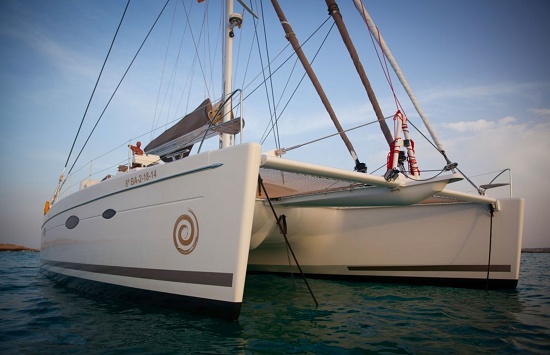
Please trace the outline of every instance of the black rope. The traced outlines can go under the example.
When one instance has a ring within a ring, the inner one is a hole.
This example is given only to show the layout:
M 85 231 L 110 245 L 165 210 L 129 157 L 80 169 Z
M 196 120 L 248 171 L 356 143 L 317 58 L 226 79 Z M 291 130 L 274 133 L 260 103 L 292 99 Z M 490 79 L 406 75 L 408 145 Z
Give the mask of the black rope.
M 406 174 L 403 174 L 404 177 L 408 179 L 420 182 L 423 182 L 430 181 L 436 178 L 445 172 L 447 170 L 444 168 L 440 170 L 426 170 L 429 171 L 438 171 L 438 173 L 433 176 L 429 178 L 423 179 L 416 179 Z M 408 172 L 411 173 L 411 171 Z M 424 172 L 426 172 L 425 170 Z
M 491 258 L 492 242 L 493 226 L 494 208 L 493 204 L 489 204 L 490 220 L 490 232 L 489 245 L 488 262 L 487 269 L 486 286 L 486 290 L 490 289 L 489 288 L 489 278 L 490 274 Z
M 305 283 L 317 307 L 319 305 L 307 280 L 303 272 L 295 254 L 288 240 L 286 233 L 286 228 L 281 223 L 283 219 L 278 216 L 273 206 L 265 188 L 263 181 L 260 175 L 258 177 L 258 182 L 261 188 L 264 192 L 267 200 L 273 213 L 278 225 L 280 230 L 283 235 L 287 247 L 290 251 L 296 264 Z

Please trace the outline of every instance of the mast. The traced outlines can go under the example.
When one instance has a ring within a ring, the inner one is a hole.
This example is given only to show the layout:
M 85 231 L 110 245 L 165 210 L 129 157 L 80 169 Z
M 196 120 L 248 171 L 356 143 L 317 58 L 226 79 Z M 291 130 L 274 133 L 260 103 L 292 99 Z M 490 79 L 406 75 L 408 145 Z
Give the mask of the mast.
M 232 88 L 232 60 L 233 28 L 230 21 L 231 15 L 233 12 L 233 0 L 226 0 L 226 17 L 227 19 L 225 31 L 225 42 L 223 70 L 224 77 L 223 82 L 223 94 L 222 99 L 223 107 L 222 122 L 225 122 L 229 120 L 232 101 L 231 103 L 230 95 Z M 228 134 L 222 133 L 220 139 L 220 148 L 224 148 L 230 146 L 230 137 Z
M 345 133 L 328 99 L 315 74 L 301 48 L 298 40 L 291 26 L 287 20 L 277 0 L 272 0 L 273 6 L 278 16 L 286 35 L 287 40 L 289 41 L 303 66 L 310 79 L 335 126 L 351 155 L 355 163 L 355 170 L 362 172 L 366 172 L 366 165 L 360 162 L 353 146 L 351 142 Z
M 223 111 L 222 122 L 228 122 L 231 118 L 232 101 L 231 97 L 232 89 L 232 60 L 234 28 L 242 24 L 242 16 L 237 13 L 233 13 L 233 0 L 226 0 L 226 17 L 227 19 L 225 31 L 225 48 L 223 61 L 224 73 L 224 82 L 222 102 L 223 104 Z M 231 142 L 231 136 L 226 133 L 222 133 L 220 139 L 220 148 L 224 148 L 230 146 Z
M 326 0 L 326 5 L 327 3 L 329 13 L 333 18 L 336 24 L 349 53 L 358 73 L 372 105 L 381 128 L 381 129 L 389 146 L 393 141 L 393 137 L 388 127 L 376 97 L 353 44 L 350 38 L 349 34 L 343 21 L 342 16 L 336 3 L 335 0 Z
M 416 110 L 423 121 L 429 133 L 441 154 L 443 155 L 449 165 L 451 162 L 447 157 L 443 146 L 431 124 L 421 108 L 398 65 L 377 28 L 373 21 L 362 4 L 361 0 L 353 0 L 356 7 L 368 27 L 370 32 L 375 38 L 379 44 L 384 54 L 389 61 L 393 69 L 408 95 Z

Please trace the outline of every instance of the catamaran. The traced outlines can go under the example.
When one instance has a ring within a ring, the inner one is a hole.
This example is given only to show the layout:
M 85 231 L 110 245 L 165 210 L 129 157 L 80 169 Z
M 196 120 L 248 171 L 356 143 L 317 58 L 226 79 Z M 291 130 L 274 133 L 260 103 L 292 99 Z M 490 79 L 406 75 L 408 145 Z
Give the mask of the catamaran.
M 45 205 L 41 245 L 42 270 L 48 275 L 71 286 L 140 303 L 186 309 L 230 319 L 239 318 L 247 272 L 300 273 L 305 277 L 324 277 L 383 282 L 418 283 L 433 285 L 480 288 L 516 288 L 519 276 L 524 200 L 520 198 L 494 198 L 486 195 L 485 190 L 502 184 L 488 184 L 471 193 L 449 189 L 447 185 L 463 180 L 464 176 L 447 156 L 442 144 L 418 103 L 381 35 L 360 0 L 355 0 L 359 19 L 364 22 L 404 87 L 445 163 L 436 175 L 421 178 L 407 116 L 399 109 L 392 117 L 395 123 L 393 133 L 388 127 L 335 1 L 326 0 L 329 11 L 355 64 L 355 68 L 366 90 L 387 143 L 388 156 L 382 174 L 368 173 L 333 109 L 277 0 L 272 0 L 275 11 L 289 41 L 336 129 L 335 135 L 341 137 L 355 164 L 352 170 L 285 158 L 288 148 L 266 149 L 258 142 L 241 142 L 245 125 L 243 91 L 232 88 L 232 44 L 244 17 L 258 18 L 252 7 L 241 1 L 242 13 L 235 13 L 232 0 L 225 3 L 224 39 L 225 43 L 223 93 L 220 100 L 213 102 L 207 98 L 195 109 L 148 143 L 144 149 L 133 147 L 130 162 L 119 167 L 117 174 L 98 180 L 91 177 L 81 180 L 79 192 L 62 193 L 68 178 L 63 174 L 52 197 Z M 203 141 L 219 136 L 220 148 L 201 151 Z M 257 118 L 246 116 L 248 125 Z M 190 152 L 200 144 L 196 155 Z

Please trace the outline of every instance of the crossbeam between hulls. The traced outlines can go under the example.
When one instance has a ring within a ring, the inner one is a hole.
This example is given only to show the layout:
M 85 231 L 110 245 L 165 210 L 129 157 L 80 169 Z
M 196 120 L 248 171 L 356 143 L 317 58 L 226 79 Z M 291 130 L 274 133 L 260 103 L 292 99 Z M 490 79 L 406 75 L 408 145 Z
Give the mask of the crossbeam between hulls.
M 386 181 L 383 177 L 335 168 L 281 158 L 277 156 L 268 153 L 261 156 L 261 167 L 271 169 L 294 173 L 310 175 L 353 182 L 381 187 L 385 187 L 391 190 L 397 190 L 401 188 L 407 188 L 412 185 L 423 184 L 424 182 L 409 180 L 404 180 Z M 435 195 L 446 197 L 466 202 L 485 204 L 494 204 L 497 211 L 499 208 L 497 199 L 486 196 L 477 195 L 443 188 L 438 191 L 434 191 Z M 445 177 L 440 177 L 440 179 L 447 179 L 449 183 L 462 180 L 463 176 L 460 174 L 453 174 L 453 176 Z
M 359 183 L 373 185 L 390 188 L 390 189 L 397 188 L 404 185 L 404 182 L 399 180 L 391 181 L 386 181 L 383 177 L 335 168 L 285 159 L 272 155 L 262 154 L 261 163 L 261 167 L 289 172 L 306 174 L 311 175 L 328 178 L 344 180 Z
M 497 199 L 486 196 L 478 195 L 471 194 L 458 191 L 444 189 L 436 195 L 464 201 L 468 202 L 486 204 L 497 204 L 495 207 L 497 211 L 499 208 Z

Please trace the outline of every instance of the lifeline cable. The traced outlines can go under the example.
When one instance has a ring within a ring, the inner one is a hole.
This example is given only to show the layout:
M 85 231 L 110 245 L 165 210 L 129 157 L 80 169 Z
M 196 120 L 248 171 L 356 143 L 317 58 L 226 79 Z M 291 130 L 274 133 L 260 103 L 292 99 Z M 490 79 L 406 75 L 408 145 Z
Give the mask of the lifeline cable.
M 285 240 L 286 245 L 290 251 L 296 264 L 305 283 L 317 307 L 319 305 L 307 280 L 303 272 L 295 254 L 289 242 L 287 237 L 286 232 L 281 224 L 281 220 L 278 216 L 274 208 L 268 195 L 262 179 L 260 175 L 258 175 L 258 182 L 265 194 L 268 202 L 276 220 L 280 230 Z

